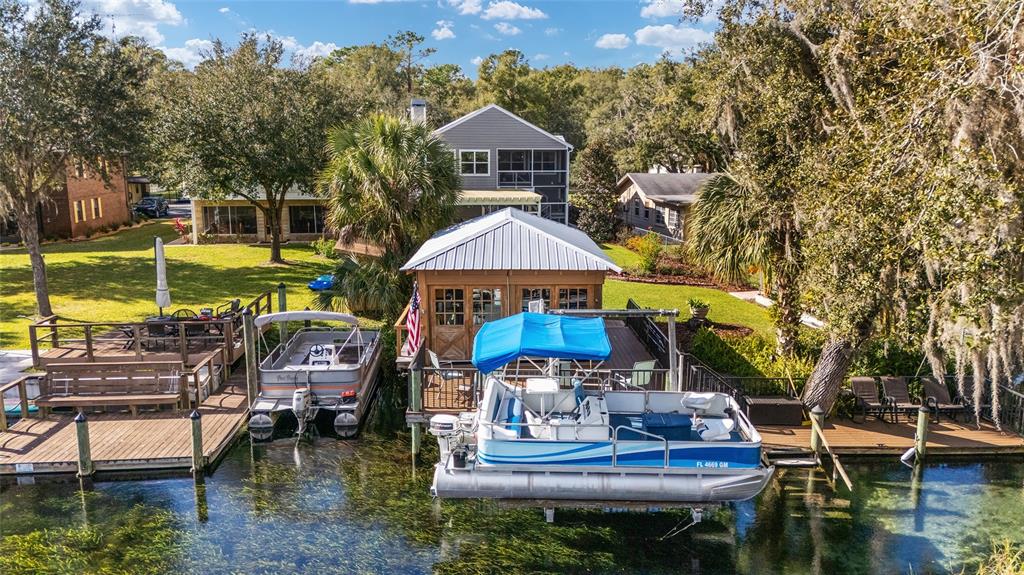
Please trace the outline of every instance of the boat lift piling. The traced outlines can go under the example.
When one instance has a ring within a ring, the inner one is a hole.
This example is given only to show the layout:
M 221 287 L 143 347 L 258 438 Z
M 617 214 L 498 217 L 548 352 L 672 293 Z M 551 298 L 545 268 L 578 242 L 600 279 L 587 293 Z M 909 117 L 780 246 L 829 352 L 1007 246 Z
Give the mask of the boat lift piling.
M 245 351 L 246 379 L 246 385 L 248 405 L 251 406 L 258 394 L 258 369 L 256 353 L 256 336 L 253 316 L 251 310 L 247 309 L 242 313 L 243 321 L 243 340 Z
M 931 412 L 927 405 L 922 405 L 918 411 L 918 418 L 915 439 L 915 452 L 917 461 L 923 461 L 926 457 L 926 453 L 929 427 L 928 424 Z
M 279 283 L 277 288 L 278 292 L 278 311 L 281 312 L 287 311 L 286 294 L 286 286 L 283 282 Z M 282 345 L 288 341 L 288 333 L 287 322 L 279 322 L 279 340 Z
M 88 421 L 83 411 L 79 411 L 78 415 L 75 418 L 78 452 L 78 477 L 88 477 L 93 474 L 94 468 L 91 456 L 91 451 L 88 426 Z
M 204 462 L 203 449 L 202 426 L 201 415 L 197 408 L 190 413 L 191 426 L 192 448 L 192 467 L 191 472 L 196 476 L 201 476 L 204 472 L 205 467 Z

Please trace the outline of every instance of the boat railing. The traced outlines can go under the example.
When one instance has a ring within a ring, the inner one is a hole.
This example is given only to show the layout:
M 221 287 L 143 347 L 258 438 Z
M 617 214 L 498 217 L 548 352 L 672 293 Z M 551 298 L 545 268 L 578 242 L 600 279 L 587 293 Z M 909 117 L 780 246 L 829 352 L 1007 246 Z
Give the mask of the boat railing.
M 662 442 L 664 447 L 664 454 L 663 467 L 670 467 L 670 449 L 668 440 L 665 437 L 653 434 L 642 430 L 636 429 L 630 426 L 621 425 L 615 427 L 611 436 L 612 440 L 612 467 L 617 466 L 617 461 L 618 443 L 621 441 L 631 441 L 629 440 L 620 440 L 618 437 L 620 429 L 625 429 L 632 433 L 653 438 Z M 643 441 L 641 440 L 630 440 L 633 441 Z

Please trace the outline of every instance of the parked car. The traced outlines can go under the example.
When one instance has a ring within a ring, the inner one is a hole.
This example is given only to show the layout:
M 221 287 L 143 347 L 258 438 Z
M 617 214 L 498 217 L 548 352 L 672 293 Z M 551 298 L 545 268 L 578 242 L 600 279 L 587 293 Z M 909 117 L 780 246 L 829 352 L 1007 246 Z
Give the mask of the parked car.
M 152 217 L 166 217 L 169 212 L 169 207 L 167 201 L 162 198 L 156 197 L 143 197 L 134 207 L 134 211 Z

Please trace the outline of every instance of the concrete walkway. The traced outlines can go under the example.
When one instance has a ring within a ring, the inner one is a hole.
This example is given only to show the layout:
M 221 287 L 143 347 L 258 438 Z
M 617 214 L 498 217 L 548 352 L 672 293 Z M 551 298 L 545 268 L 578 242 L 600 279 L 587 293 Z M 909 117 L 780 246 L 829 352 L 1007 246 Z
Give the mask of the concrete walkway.
M 0 350 L 0 385 L 3 385 L 17 378 L 21 373 L 32 365 L 31 350 Z
M 733 296 L 738 298 L 767 308 L 774 305 L 774 301 L 762 295 L 759 291 L 753 290 L 747 291 L 728 292 Z M 821 329 L 825 326 L 823 322 L 810 314 L 804 313 L 801 316 L 801 323 L 814 329 Z

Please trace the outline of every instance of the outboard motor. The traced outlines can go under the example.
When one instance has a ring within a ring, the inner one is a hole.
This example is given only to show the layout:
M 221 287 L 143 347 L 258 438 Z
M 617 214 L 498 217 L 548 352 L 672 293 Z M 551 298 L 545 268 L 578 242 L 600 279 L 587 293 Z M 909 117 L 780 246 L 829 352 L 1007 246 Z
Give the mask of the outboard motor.
M 297 419 L 301 420 L 309 406 L 309 397 L 310 393 L 308 389 L 297 389 L 293 392 L 292 399 L 292 409 Z
M 447 461 L 449 455 L 453 455 L 453 466 L 459 468 L 465 467 L 466 453 L 462 440 L 462 430 L 458 416 L 449 414 L 439 414 L 429 418 L 429 433 L 437 437 L 440 453 L 439 460 L 443 463 Z

